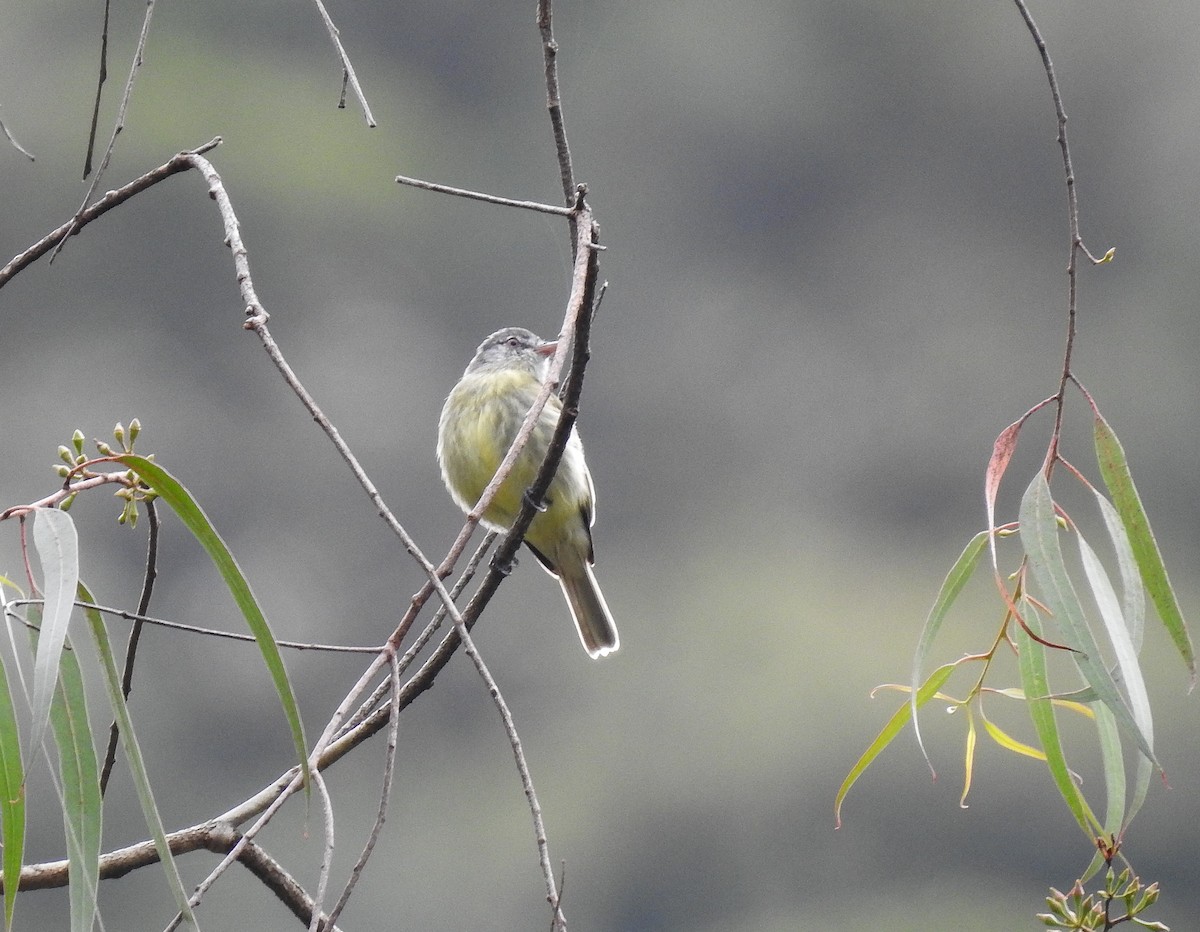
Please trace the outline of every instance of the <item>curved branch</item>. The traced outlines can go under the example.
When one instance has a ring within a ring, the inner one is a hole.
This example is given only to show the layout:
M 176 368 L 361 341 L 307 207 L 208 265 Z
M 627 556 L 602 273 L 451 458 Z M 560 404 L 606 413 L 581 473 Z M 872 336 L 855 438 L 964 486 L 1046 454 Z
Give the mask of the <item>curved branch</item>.
M 209 151 L 222 143 L 222 137 L 218 136 L 198 148 L 179 153 L 163 165 L 143 175 L 118 189 L 107 192 L 103 197 L 51 232 L 9 261 L 0 271 L 0 288 L 18 273 L 54 249 L 59 242 L 80 232 L 83 227 L 137 194 L 176 174 L 190 170 L 194 167 L 189 158 Z

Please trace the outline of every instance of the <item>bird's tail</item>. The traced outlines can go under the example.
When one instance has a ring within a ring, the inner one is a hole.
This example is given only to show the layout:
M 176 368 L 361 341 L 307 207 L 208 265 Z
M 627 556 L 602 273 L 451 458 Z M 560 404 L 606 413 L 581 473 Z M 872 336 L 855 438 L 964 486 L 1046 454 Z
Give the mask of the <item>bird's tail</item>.
M 565 567 L 561 565 L 556 568 L 559 581 L 568 602 L 584 648 L 593 659 L 598 659 L 618 650 L 619 638 L 617 629 L 591 568 L 585 560 L 579 560 L 576 566 Z

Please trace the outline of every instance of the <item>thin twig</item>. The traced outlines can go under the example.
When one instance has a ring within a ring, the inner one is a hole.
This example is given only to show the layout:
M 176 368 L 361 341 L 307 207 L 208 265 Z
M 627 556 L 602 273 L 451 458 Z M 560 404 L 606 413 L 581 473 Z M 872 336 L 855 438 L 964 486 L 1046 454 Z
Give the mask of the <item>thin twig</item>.
M 145 616 L 148 611 L 157 572 L 158 535 L 160 526 L 155 502 L 151 499 L 146 502 L 148 529 L 147 557 L 142 589 L 136 613 L 139 617 L 134 620 L 127 641 L 121 685 L 123 699 L 127 702 L 131 692 L 135 659 Z M 119 734 L 119 726 L 115 718 L 110 726 L 109 738 L 100 778 L 101 796 L 105 794 L 115 759 Z
M 51 253 L 50 262 L 57 256 L 69 238 L 76 230 L 76 226 L 96 191 L 114 153 L 117 136 L 124 130 L 127 110 L 136 76 L 143 62 L 143 56 L 156 0 L 147 0 L 146 10 L 129 75 L 124 88 L 112 134 L 101 163 L 68 230 Z M 90 157 L 88 158 L 86 167 L 90 167 Z
M 1068 284 L 1068 312 L 1063 363 L 1057 395 L 1054 426 L 1043 469 L 1048 479 L 1057 459 L 1064 412 L 1066 383 L 1072 378 L 1071 368 L 1077 321 L 1078 271 L 1078 256 L 1081 251 L 1093 265 L 1107 261 L 1106 257 L 1097 258 L 1086 247 L 1081 237 L 1076 182 L 1067 135 L 1067 117 L 1054 67 L 1045 41 L 1024 0 L 1013 0 L 1037 47 L 1051 91 L 1057 122 L 1057 140 L 1061 151 L 1067 192 L 1069 233 Z
M 139 615 L 128 610 L 76 600 L 75 605 L 127 620 L 204 636 L 256 644 L 254 635 L 193 625 L 146 615 Z M 381 646 L 356 646 L 289 641 L 276 639 L 278 647 L 302 651 L 306 650 L 333 653 L 376 654 L 381 650 Z M 18 599 L 7 603 L 13 606 L 42 604 L 42 599 Z
M 83 177 L 87 178 L 92 172 L 93 157 L 103 88 L 107 78 L 108 36 L 110 12 L 110 0 L 105 0 L 102 28 L 98 82 L 89 132 L 83 172 Z
M 315 902 L 283 867 L 260 846 L 255 843 L 247 843 L 242 850 L 238 861 L 266 886 L 304 923 L 309 923 L 315 910 Z M 223 853 L 231 849 L 241 838 L 235 829 L 226 825 L 214 825 L 204 834 L 205 848 L 216 853 Z M 329 932 L 338 932 L 337 927 L 325 922 L 321 927 Z
M 65 238 L 78 233 L 86 225 L 140 192 L 176 174 L 188 171 L 194 167 L 187 157 L 196 154 L 204 154 L 222 143 L 222 139 L 218 136 L 196 149 L 178 153 L 166 163 L 119 188 L 108 192 L 80 213 L 45 236 L 9 261 L 0 271 L 0 288 L 18 273 L 49 252 Z
M 528 764 L 513 717 L 499 687 L 474 643 L 464 624 L 457 622 L 455 627 L 466 654 L 471 659 L 486 687 L 500 716 L 512 750 L 522 785 L 532 817 L 540 864 L 547 883 L 547 899 L 552 908 L 554 929 L 566 929 L 566 920 L 562 912 L 550 858 L 548 840 L 539 803 Z
M 314 0 L 328 31 L 331 39 L 340 58 L 343 69 L 343 88 L 339 107 L 344 107 L 345 101 L 345 86 L 348 81 L 353 89 L 362 109 L 368 127 L 373 128 L 378 126 L 367 102 L 350 59 L 343 46 L 340 37 L 340 32 L 335 25 L 321 0 Z
M 557 68 L 558 45 L 553 34 L 551 0 L 538 0 L 537 23 L 542 41 L 544 68 L 547 96 L 547 108 L 550 116 L 559 166 L 564 203 L 571 204 L 575 198 L 576 185 L 562 110 Z
M 323 854 L 319 872 L 317 889 L 313 899 L 313 914 L 309 923 L 309 932 L 317 932 L 321 925 L 321 917 L 320 912 L 327 890 L 335 846 L 335 828 L 332 802 L 323 776 L 319 770 L 314 770 L 312 774 L 313 782 L 318 792 L 324 819 L 325 842 L 323 848 Z
M 440 604 L 431 621 L 397 661 L 397 671 L 400 675 L 408 669 L 439 628 L 446 615 L 446 607 Z M 338 739 L 350 732 L 378 708 L 379 704 L 390 688 L 390 680 L 384 680 L 368 698 L 362 702 L 359 708 L 339 729 Z M 455 601 L 470 582 L 498 533 L 490 530 L 449 592 Z
M 334 906 L 328 914 L 327 924 L 332 925 L 340 915 L 363 872 L 382 830 L 385 821 L 393 783 L 395 760 L 398 741 L 400 682 L 401 671 L 396 653 L 392 650 L 389 654 L 389 676 L 388 683 L 391 693 L 389 712 L 389 726 L 385 754 L 382 792 L 374 824 L 342 892 Z
M 512 207 L 563 216 L 571 216 L 574 208 L 546 204 L 532 201 L 512 199 L 470 190 L 450 186 L 401 175 L 395 178 L 397 183 L 426 190 L 480 201 L 500 206 Z

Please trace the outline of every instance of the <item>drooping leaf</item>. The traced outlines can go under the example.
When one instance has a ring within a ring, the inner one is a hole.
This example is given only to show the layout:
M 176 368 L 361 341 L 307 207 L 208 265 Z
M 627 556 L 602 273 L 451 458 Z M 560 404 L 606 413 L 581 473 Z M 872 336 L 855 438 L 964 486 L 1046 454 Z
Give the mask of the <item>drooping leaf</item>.
M 24 852 L 26 811 L 25 804 L 24 772 L 18 727 L 5 667 L 0 662 L 0 830 L 2 830 L 5 928 L 11 930 Z
M 57 509 L 39 508 L 34 511 L 33 540 L 43 572 L 44 600 L 41 629 L 35 658 L 30 735 L 31 747 L 38 748 L 44 737 L 60 668 L 59 660 L 67 634 L 78 575 L 78 540 L 73 521 L 68 514 Z
M 975 717 L 972 705 L 968 704 L 966 710 L 968 725 L 964 751 L 964 779 L 963 788 L 960 798 L 960 808 L 968 808 L 967 799 L 972 784 L 977 740 L 977 732 L 975 724 Z
M 927 764 L 933 769 L 920 732 L 917 708 L 921 671 L 936 637 L 949 610 L 978 565 L 979 558 L 991 535 L 986 529 L 974 536 L 954 563 L 943 582 L 923 627 L 914 659 L 911 683 L 911 711 L 917 743 Z
M 1051 697 L 1053 704 L 1058 708 L 1074 712 L 1090 719 L 1094 718 L 1094 713 L 1087 703 L 1094 703 L 1096 699 L 1095 693 L 1088 686 L 1083 689 L 1069 694 L 1059 694 Z M 1023 688 L 1003 688 L 989 691 L 1024 702 L 1026 694 Z
M 990 737 L 1002 748 L 1041 761 L 1046 761 L 1045 753 L 1032 746 L 1018 740 L 1014 738 L 985 717 L 982 717 L 984 726 Z
M 1083 567 L 1091 585 L 1093 595 L 1112 645 L 1118 669 L 1125 686 L 1129 706 L 1134 719 L 1149 745 L 1153 749 L 1154 737 L 1152 712 L 1140 664 L 1118 599 L 1106 571 L 1094 551 L 1081 535 L 1077 535 Z
M 906 723 L 911 719 L 912 704 L 906 701 L 892 716 L 881 731 L 856 762 L 840 786 L 835 799 L 835 818 L 837 828 L 841 825 L 840 813 L 842 804 L 851 787 L 870 765 L 901 731 Z M 949 678 L 958 663 L 956 662 L 943 665 L 934 670 L 918 691 L 916 704 L 920 706 L 933 697 Z
M 271 629 L 245 577 L 229 549 L 193 496 L 176 478 L 155 462 L 134 454 L 125 454 L 115 458 L 136 472 L 175 512 L 187 528 L 209 555 L 239 608 L 257 642 L 284 710 L 292 735 L 306 787 L 309 783 L 306 737 L 291 682 Z
M 1042 597 L 1072 650 L 1071 657 L 1087 683 L 1112 711 L 1119 726 L 1135 738 L 1141 751 L 1157 763 L 1150 743 L 1137 723 L 1104 662 L 1064 563 L 1058 537 L 1058 529 L 1049 484 L 1040 470 L 1023 495 L 1020 510 L 1020 533 L 1032 573 Z
M 1096 498 L 1114 547 L 1122 582 L 1122 597 L 1123 615 L 1135 655 L 1140 653 L 1144 631 L 1145 609 L 1145 589 L 1128 534 L 1117 510 L 1098 490 Z M 1154 768 L 1153 762 L 1143 755 L 1138 755 L 1133 788 L 1124 817 L 1123 824 L 1118 830 L 1118 834 L 1131 822 L 1145 802 Z
M 1115 507 L 1097 489 L 1095 496 L 1115 551 L 1122 584 L 1122 612 L 1135 653 L 1140 653 L 1144 632 L 1145 610 L 1145 590 L 1128 535 Z
M 1105 419 L 1097 413 L 1094 426 L 1094 436 L 1099 468 L 1127 534 L 1144 583 L 1157 612 L 1185 663 L 1189 672 L 1192 686 L 1196 683 L 1196 662 L 1192 642 L 1145 511 L 1130 472 L 1123 447 Z
M 62 651 L 60 676 L 50 715 L 59 757 L 63 796 L 64 824 L 70 878 L 69 893 L 72 932 L 91 932 L 95 918 L 101 846 L 102 802 L 99 785 L 99 771 L 88 718 L 82 674 L 74 650 Z
M 121 677 L 112 652 L 105 625 L 99 611 L 94 608 L 85 608 L 85 614 L 92 632 L 110 702 L 118 728 L 122 746 L 145 818 L 168 883 L 184 922 L 197 926 L 181 876 L 167 840 L 165 830 L 155 802 L 146 766 L 135 734 L 133 722 L 122 694 Z M 79 601 L 95 605 L 95 598 L 81 581 L 78 586 Z
M 1025 416 L 1006 427 L 998 436 L 994 444 L 993 451 L 985 473 L 985 498 L 989 532 L 995 528 L 995 505 L 1001 480 L 1015 451 L 1020 430 L 1029 415 Z M 989 533 L 989 540 L 993 569 L 998 571 L 998 563 L 994 536 Z
M 1119 835 L 1125 816 L 1126 793 L 1127 787 L 1120 731 L 1110 710 L 1102 704 L 1097 704 L 1095 709 L 1097 729 L 1103 764 L 1106 796 L 1106 812 L 1104 823 L 1104 834 Z
M 1023 688 L 1027 697 L 1027 705 L 1052 778 L 1061 795 L 1083 832 L 1091 839 L 1102 827 L 1072 777 L 1063 752 L 1051 696 L 1046 666 L 1046 648 L 1027 634 L 1023 628 L 1014 633 L 1018 647 L 1018 660 Z M 1035 613 L 1027 608 L 1023 613 L 1027 623 L 1036 633 L 1040 625 Z

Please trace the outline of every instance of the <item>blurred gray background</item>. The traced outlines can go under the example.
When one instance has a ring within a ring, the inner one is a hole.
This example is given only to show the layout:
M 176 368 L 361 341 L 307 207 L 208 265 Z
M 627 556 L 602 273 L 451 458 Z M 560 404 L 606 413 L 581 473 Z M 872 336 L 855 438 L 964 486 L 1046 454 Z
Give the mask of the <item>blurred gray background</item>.
M 996 434 L 1058 385 L 1066 317 L 1067 201 L 1051 101 L 1036 48 L 1012 4 L 755 0 L 737 3 L 558 3 L 556 25 L 568 135 L 603 231 L 608 292 L 597 320 L 580 421 L 598 489 L 597 572 L 623 634 L 618 656 L 592 664 L 581 651 L 556 585 L 526 557 L 476 633 L 515 714 L 540 793 L 554 861 L 566 860 L 565 908 L 573 929 L 624 932 L 1033 928 L 1047 885 L 1067 889 L 1091 856 L 1042 766 L 981 741 L 970 808 L 959 809 L 965 720 L 931 707 L 923 721 L 937 782 L 905 734 L 852 790 L 836 833 L 832 806 L 838 784 L 902 697 L 870 688 L 907 679 L 920 627 L 946 570 L 984 520 L 982 474 Z M 330 4 L 380 127 L 368 131 L 354 104 L 337 111 L 341 68 L 311 3 L 160 3 L 105 191 L 220 133 L 213 159 L 236 205 L 259 294 L 284 352 L 428 555 L 439 557 L 461 526 L 432 457 L 439 405 L 483 335 L 505 324 L 556 332 L 568 292 L 570 258 L 562 222 L 398 187 L 396 173 L 551 203 L 560 198 L 532 1 Z M 248 333 L 218 217 L 198 175 L 179 175 L 105 217 L 0 293 L 0 394 L 6 419 L 0 505 L 32 501 L 54 489 L 54 450 L 75 428 L 104 439 L 116 421 L 143 420 L 140 444 L 192 488 L 236 552 L 281 638 L 371 644 L 390 632 L 421 576 Z M 1200 6 L 1093 1 L 1035 6 L 1065 93 L 1086 243 L 1116 262 L 1082 270 L 1076 370 L 1122 438 L 1185 609 L 1195 621 L 1198 589 L 1196 241 L 1200 240 Z M 343 920 L 346 929 L 532 929 L 549 925 L 528 812 L 494 707 L 462 657 L 403 718 L 394 804 L 378 850 Z M 232 806 L 288 766 L 289 739 L 257 654 L 241 646 L 149 630 L 132 703 L 168 824 L 179 827 Z M 0 6 L 0 116 L 38 161 L 0 143 L 0 259 L 14 255 L 70 216 L 86 190 L 79 180 L 99 54 L 100 4 L 50 2 Z M 1136 870 L 1165 890 L 1157 917 L 1177 930 L 1200 928 L 1195 826 L 1200 818 L 1199 714 L 1182 666 L 1155 625 L 1144 652 L 1169 787 L 1156 782 L 1126 841 Z M 168 517 L 154 612 L 198 624 L 239 628 L 233 607 L 199 547 Z M 145 537 L 116 526 L 117 505 L 101 493 L 77 502 L 86 576 L 103 600 L 133 607 Z M 342 879 L 375 812 L 381 741 L 333 769 Z M 205 928 L 291 930 L 298 924 L 248 878 L 232 874 L 202 906 Z M 287 657 L 312 734 L 358 675 L 360 660 L 307 654 Z M 102 887 L 107 929 L 160 929 L 172 909 L 157 873 L 145 871 Z M 938 663 L 988 646 L 1002 616 L 984 577 L 972 584 L 933 654 Z M 101 140 L 107 139 L 145 5 L 114 4 Z M 296 808 L 266 838 L 306 885 L 315 883 L 321 831 Z M 1050 418 L 1030 422 L 999 503 L 1006 521 L 1044 453 Z M 34 776 L 31 858 L 60 857 L 62 842 L 44 772 Z M 125 770 L 117 768 L 106 848 L 145 836 Z M 1098 809 L 1104 788 L 1089 725 L 1069 721 L 1068 751 Z M 1070 395 L 1065 454 L 1095 478 L 1087 406 Z M 27 929 L 65 926 L 66 897 L 26 893 L 17 910 Z M 1021 738 L 1033 733 L 1023 709 L 991 699 L 988 713 Z M 0 533 L 0 572 L 21 575 L 15 526 Z M 182 861 L 190 884 L 214 863 L 200 853 Z M 991 684 L 1016 683 L 1007 658 Z

